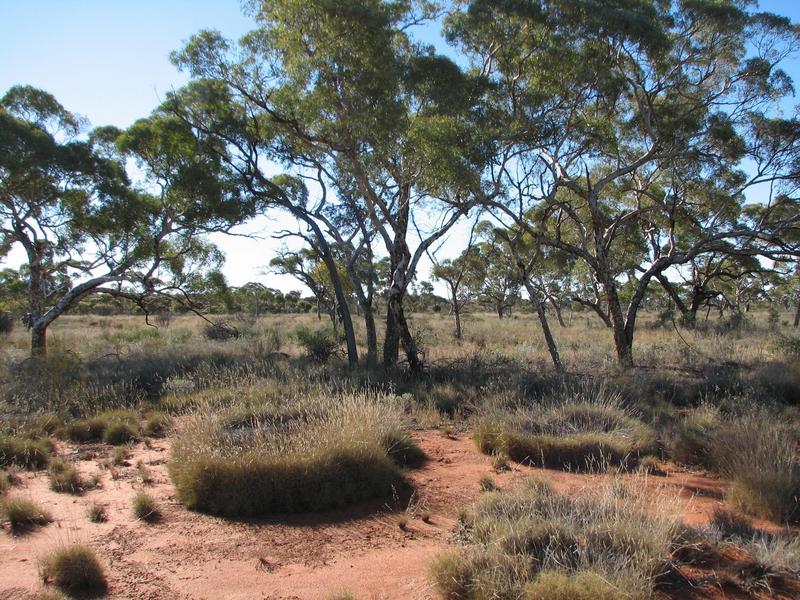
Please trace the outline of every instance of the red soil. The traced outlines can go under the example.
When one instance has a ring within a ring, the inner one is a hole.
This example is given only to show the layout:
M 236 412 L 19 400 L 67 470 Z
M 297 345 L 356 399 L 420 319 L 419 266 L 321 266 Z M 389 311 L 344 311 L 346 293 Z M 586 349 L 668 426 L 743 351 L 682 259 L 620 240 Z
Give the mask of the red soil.
M 367 503 L 351 509 L 257 521 L 233 521 L 190 512 L 176 502 L 165 464 L 169 454 L 169 440 L 154 440 L 150 449 L 139 443 L 134 450 L 127 466 L 118 468 L 116 480 L 107 469 L 102 471 L 102 487 L 77 497 L 50 491 L 45 473 L 22 474 L 22 484 L 9 493 L 33 498 L 56 518 L 52 524 L 14 538 L 7 531 L 0 536 L 0 600 L 33 597 L 40 588 L 36 561 L 56 546 L 82 540 L 96 548 L 109 576 L 109 599 L 305 599 L 326 598 L 338 591 L 349 591 L 358 598 L 389 600 L 436 598 L 426 576 L 429 560 L 448 546 L 458 511 L 470 505 L 480 493 L 478 480 L 489 473 L 500 487 L 509 487 L 527 475 L 536 474 L 549 480 L 557 490 L 573 495 L 598 484 L 603 475 L 585 475 L 517 466 L 504 473 L 493 473 L 489 458 L 480 454 L 466 435 L 451 439 L 436 431 L 424 431 L 415 435 L 431 460 L 422 468 L 409 472 L 414 495 L 402 494 L 390 501 Z M 649 477 L 642 487 L 654 500 L 666 499 L 685 522 L 694 525 L 704 524 L 722 503 L 723 482 L 710 476 L 669 469 L 667 477 Z M 758 589 L 748 596 L 728 595 L 726 577 L 736 578 L 736 573 L 726 573 L 726 566 L 715 565 L 711 580 L 709 570 L 683 573 L 700 584 L 690 595 L 685 589 L 673 597 L 760 597 Z M 143 487 L 161 503 L 163 520 L 151 525 L 135 520 L 131 510 L 132 497 Z M 110 450 L 100 445 L 92 450 L 62 447 L 62 454 L 76 459 L 82 474 L 98 472 L 98 463 Z M 109 515 L 108 523 L 92 524 L 85 515 L 89 503 L 103 503 Z M 155 482 L 142 486 L 135 464 L 142 459 Z M 774 523 L 755 521 L 755 526 L 775 530 Z M 401 515 L 409 518 L 404 530 L 399 525 Z M 730 557 L 733 570 L 741 557 Z

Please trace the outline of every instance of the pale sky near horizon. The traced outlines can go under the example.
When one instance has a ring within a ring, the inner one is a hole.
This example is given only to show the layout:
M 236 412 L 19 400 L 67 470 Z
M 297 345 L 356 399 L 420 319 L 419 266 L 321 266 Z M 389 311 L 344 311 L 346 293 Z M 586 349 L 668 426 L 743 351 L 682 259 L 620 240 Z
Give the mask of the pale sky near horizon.
M 87 117 L 93 126 L 110 125 L 125 127 L 150 113 L 169 90 L 180 87 L 188 79 L 169 62 L 169 52 L 180 48 L 193 33 L 205 28 L 219 29 L 225 37 L 238 38 L 252 27 L 251 19 L 241 14 L 239 0 L 0 0 L 0 94 L 15 84 L 27 84 L 49 91 L 69 110 Z M 300 285 L 292 279 L 260 274 L 281 243 L 270 238 L 268 230 L 291 227 L 293 222 L 279 215 L 276 220 L 259 219 L 245 230 L 262 232 L 261 240 L 219 236 L 214 239 L 226 254 L 225 274 L 233 286 L 254 280 L 285 290 L 300 289 Z M 760 9 L 788 16 L 795 22 L 800 22 L 800 0 L 761 0 Z M 796 57 L 787 69 L 800 88 L 800 60 Z M 433 44 L 439 35 L 437 31 L 422 31 L 425 40 Z M 428 265 L 422 265 L 419 281 L 428 278 Z M 21 262 L 20 255 L 9 258 L 8 265 Z M 450 241 L 455 242 L 462 236 L 456 231 Z

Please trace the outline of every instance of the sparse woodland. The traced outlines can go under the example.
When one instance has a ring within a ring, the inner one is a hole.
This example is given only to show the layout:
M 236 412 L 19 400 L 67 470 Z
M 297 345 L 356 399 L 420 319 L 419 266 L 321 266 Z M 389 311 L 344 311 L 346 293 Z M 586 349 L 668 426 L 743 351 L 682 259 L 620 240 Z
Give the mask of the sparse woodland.
M 201 30 L 169 57 L 190 79 L 129 128 L 92 127 L 47 92 L 21 83 L 0 98 L 0 260 L 22 249 L 26 262 L 0 271 L 0 525 L 12 543 L 0 547 L 0 598 L 125 597 L 266 597 L 499 599 L 800 598 L 800 120 L 786 66 L 800 51 L 800 26 L 744 0 L 302 1 L 243 2 L 254 28 L 239 41 Z M 267 211 L 280 211 L 294 227 L 271 232 L 289 244 L 264 260 L 265 277 L 236 288 L 225 277 L 225 257 L 208 236 L 228 234 Z M 294 277 L 302 291 L 285 293 L 269 282 L 272 273 Z M 421 41 L 433 29 L 443 36 L 439 47 Z

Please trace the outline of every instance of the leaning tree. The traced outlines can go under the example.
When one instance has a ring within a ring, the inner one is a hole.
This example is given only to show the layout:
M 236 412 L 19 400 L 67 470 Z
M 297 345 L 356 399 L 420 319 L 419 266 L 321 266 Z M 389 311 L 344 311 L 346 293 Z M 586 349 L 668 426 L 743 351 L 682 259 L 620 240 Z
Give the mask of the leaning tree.
M 139 122 L 126 132 L 106 127 L 81 136 L 84 123 L 45 92 L 25 85 L 11 88 L 0 101 L 0 256 L 5 256 L 19 244 L 28 260 L 23 267 L 27 282 L 27 324 L 31 332 L 31 351 L 34 356 L 45 356 L 47 328 L 87 295 L 100 293 L 129 298 L 141 304 L 152 294 L 180 294 L 182 287 L 196 271 L 221 262 L 221 255 L 199 235 L 211 229 L 225 229 L 243 206 L 215 175 L 215 166 L 204 159 L 190 130 L 179 120 L 162 116 Z M 135 156 L 144 168 L 146 181 L 156 185 L 139 187 L 131 185 L 123 167 L 126 156 Z

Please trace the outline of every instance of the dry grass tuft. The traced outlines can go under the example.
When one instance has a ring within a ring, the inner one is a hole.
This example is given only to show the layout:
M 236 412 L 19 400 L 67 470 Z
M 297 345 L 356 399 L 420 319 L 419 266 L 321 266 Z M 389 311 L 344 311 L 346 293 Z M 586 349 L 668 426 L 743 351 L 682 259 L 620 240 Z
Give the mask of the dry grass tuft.
M 133 512 L 137 519 L 149 523 L 154 523 L 160 520 L 162 516 L 158 503 L 152 496 L 140 490 L 134 497 L 132 504 Z
M 441 555 L 431 566 L 430 574 L 438 590 L 445 598 L 465 600 L 491 598 L 647 598 L 651 596 L 656 576 L 663 572 L 670 559 L 670 548 L 677 535 L 676 522 L 664 516 L 647 516 L 644 503 L 618 485 L 609 485 L 584 497 L 571 498 L 557 494 L 542 480 L 531 480 L 520 489 L 510 492 L 493 492 L 483 495 L 463 524 L 466 549 Z
M 40 562 L 40 575 L 43 581 L 54 585 L 63 591 L 71 595 L 98 595 L 104 593 L 107 588 L 107 583 L 104 571 L 93 550 L 88 546 L 81 544 L 77 544 L 57 549 Z
M 0 513 L 4 520 L 8 522 L 12 533 L 17 534 L 36 526 L 43 526 L 53 521 L 51 515 L 46 511 L 29 500 L 21 497 L 8 497 L 0 500 Z
M 48 476 L 50 487 L 53 491 L 62 493 L 79 494 L 88 486 L 82 478 L 75 467 L 61 459 L 55 459 L 50 462 L 48 469 Z
M 319 510 L 342 506 L 374 497 L 387 496 L 404 480 L 397 464 L 418 463 L 422 453 L 403 429 L 403 415 L 393 396 L 352 393 L 321 392 L 290 401 L 268 400 L 252 408 L 249 414 L 199 414 L 174 441 L 169 469 L 180 500 L 191 509 L 230 516 L 245 516 Z

